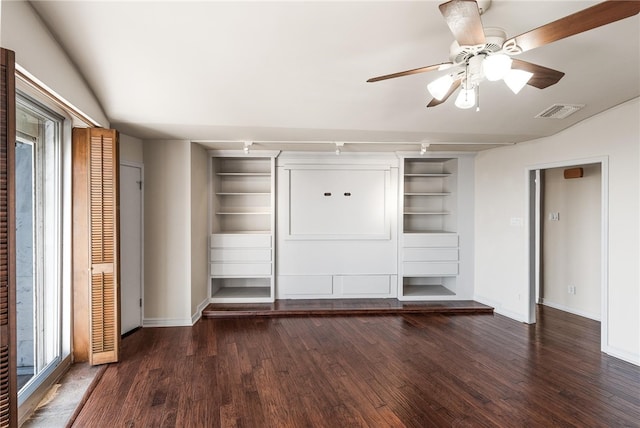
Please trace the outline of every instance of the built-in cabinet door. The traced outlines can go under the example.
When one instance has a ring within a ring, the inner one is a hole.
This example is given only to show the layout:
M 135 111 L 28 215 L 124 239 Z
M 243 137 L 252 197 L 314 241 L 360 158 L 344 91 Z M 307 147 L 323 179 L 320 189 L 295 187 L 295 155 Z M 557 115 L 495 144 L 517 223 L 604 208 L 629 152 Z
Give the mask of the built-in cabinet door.
M 352 169 L 330 169 L 317 167 L 318 169 L 303 168 L 291 169 L 289 178 L 290 184 L 289 193 L 289 233 L 293 236 L 315 236 L 321 239 L 326 239 L 331 236 L 375 236 L 380 237 L 389 235 L 389 227 L 386 206 L 389 171 L 381 168 L 368 170 Z

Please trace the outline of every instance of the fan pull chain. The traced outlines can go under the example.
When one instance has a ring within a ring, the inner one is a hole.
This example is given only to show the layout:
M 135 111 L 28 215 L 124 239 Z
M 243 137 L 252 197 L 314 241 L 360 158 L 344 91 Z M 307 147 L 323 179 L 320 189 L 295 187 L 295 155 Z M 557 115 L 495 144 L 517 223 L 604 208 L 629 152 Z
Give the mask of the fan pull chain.
M 480 110 L 480 104 L 479 89 L 479 85 L 477 85 L 475 89 L 476 95 L 476 112 L 479 112 Z
M 468 102 L 469 81 L 469 62 L 467 61 L 465 68 L 465 76 L 466 80 L 465 91 L 465 102 Z

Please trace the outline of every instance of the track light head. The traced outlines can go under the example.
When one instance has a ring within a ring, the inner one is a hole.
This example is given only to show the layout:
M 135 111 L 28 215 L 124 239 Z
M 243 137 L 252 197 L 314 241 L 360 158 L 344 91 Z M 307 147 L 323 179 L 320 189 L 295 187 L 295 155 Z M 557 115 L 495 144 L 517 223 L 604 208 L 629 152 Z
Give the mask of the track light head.
M 253 144 L 253 142 L 244 142 L 244 146 L 243 150 L 246 155 L 248 155 L 250 152 L 250 148 Z

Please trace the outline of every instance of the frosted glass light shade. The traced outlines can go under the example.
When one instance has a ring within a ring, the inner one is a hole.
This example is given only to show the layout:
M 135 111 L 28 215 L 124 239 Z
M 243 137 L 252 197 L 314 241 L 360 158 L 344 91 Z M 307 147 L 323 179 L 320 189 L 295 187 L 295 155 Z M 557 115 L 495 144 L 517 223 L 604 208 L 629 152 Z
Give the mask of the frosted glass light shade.
M 483 62 L 483 69 L 485 77 L 490 81 L 497 81 L 504 78 L 505 75 L 509 72 L 511 68 L 512 60 L 508 55 L 504 54 L 495 54 L 486 57 Z
M 512 69 L 504 76 L 503 80 L 507 85 L 514 93 L 514 94 L 518 94 L 521 89 L 526 85 L 533 75 L 534 74 L 523 70 L 516 69 Z
M 474 106 L 476 102 L 476 98 L 474 89 L 462 89 L 459 93 L 455 101 L 456 107 L 463 109 L 468 109 Z
M 445 75 L 433 81 L 427 85 L 427 89 L 434 98 L 441 101 L 447 93 L 453 83 L 453 78 L 449 75 Z

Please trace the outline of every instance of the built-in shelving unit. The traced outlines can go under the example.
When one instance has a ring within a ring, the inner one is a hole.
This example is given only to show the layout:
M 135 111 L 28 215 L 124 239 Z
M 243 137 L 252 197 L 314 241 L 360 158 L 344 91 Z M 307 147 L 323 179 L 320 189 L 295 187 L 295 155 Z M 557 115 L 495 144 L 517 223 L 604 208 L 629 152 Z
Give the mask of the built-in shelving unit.
M 271 233 L 272 213 L 273 208 L 272 197 L 273 190 L 272 181 L 272 159 L 268 157 L 253 157 L 244 155 L 246 157 L 232 157 L 218 156 L 212 158 L 213 204 L 214 216 L 212 228 L 213 233 Z
M 450 231 L 455 231 L 455 218 L 449 218 L 455 210 L 456 163 L 456 159 L 442 159 L 421 158 L 417 159 L 404 159 L 403 186 L 403 233 L 423 233 Z
M 210 301 L 214 303 L 241 303 L 272 302 L 274 298 L 274 263 L 275 197 L 275 177 L 274 172 L 276 152 L 261 152 L 260 155 L 246 154 L 239 151 L 211 151 L 210 196 L 210 285 Z
M 436 158 L 426 157 L 412 158 L 406 157 L 401 164 L 400 223 L 401 232 L 399 259 L 398 296 L 399 300 L 432 300 L 457 298 L 456 281 L 459 270 L 459 243 L 457 231 L 457 211 L 458 159 L 454 157 L 448 158 Z

